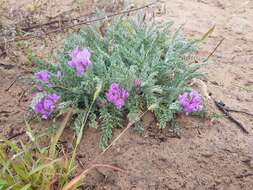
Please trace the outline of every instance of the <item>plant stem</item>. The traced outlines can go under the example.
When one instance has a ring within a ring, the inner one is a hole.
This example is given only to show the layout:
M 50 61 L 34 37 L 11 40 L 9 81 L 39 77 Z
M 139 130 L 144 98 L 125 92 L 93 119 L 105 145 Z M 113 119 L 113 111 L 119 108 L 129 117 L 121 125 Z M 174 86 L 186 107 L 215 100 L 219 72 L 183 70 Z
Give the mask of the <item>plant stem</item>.
M 149 110 L 150 109 L 148 109 L 135 119 L 135 121 L 128 123 L 127 127 L 109 144 L 106 149 L 105 149 L 96 157 L 95 158 L 91 163 L 91 165 L 92 165 L 106 152 L 114 145 L 115 145 L 118 140 L 124 135 L 127 130 L 133 126 L 133 124 L 140 120 Z
M 91 166 L 85 170 L 79 175 L 74 178 L 67 184 L 61 189 L 64 190 L 68 190 L 73 189 L 73 186 L 74 188 L 76 184 L 77 184 L 86 176 L 88 172 L 95 168 L 102 167 L 108 168 L 118 171 L 124 172 L 126 171 L 122 169 L 111 165 L 103 164 L 95 164 Z
M 57 86 L 52 87 L 55 88 L 59 88 L 70 92 L 76 94 L 80 94 L 82 93 L 74 92 L 70 89 L 61 85 L 57 85 Z
M 72 107 L 68 112 L 60 126 L 60 127 L 56 133 L 54 137 L 52 137 L 51 142 L 50 148 L 49 151 L 49 157 L 54 159 L 56 155 L 55 154 L 55 149 L 57 144 L 59 140 L 61 135 L 62 135 L 63 131 L 67 125 L 69 121 L 71 118 L 73 112 Z
M 125 172 L 125 171 L 117 167 L 109 165 L 101 164 L 95 164 L 96 161 L 106 152 L 114 145 L 115 145 L 118 140 L 125 134 L 127 130 L 133 126 L 133 124 L 140 120 L 146 113 L 152 109 L 151 106 L 144 112 L 135 119 L 135 121 L 129 123 L 125 129 L 110 143 L 108 147 L 95 158 L 88 167 L 88 168 L 84 170 L 81 174 L 77 176 L 73 179 L 67 184 L 64 186 L 62 190 L 68 190 L 72 188 L 87 175 L 88 172 L 94 168 L 101 167 L 105 167 L 110 168 L 114 170 L 119 170 L 117 171 Z
M 88 119 L 88 117 L 95 102 L 97 98 L 98 97 L 102 87 L 102 83 L 100 82 L 99 82 L 93 97 L 92 103 L 90 105 L 88 111 L 83 119 L 81 125 L 80 133 L 78 135 L 75 146 L 70 162 L 68 166 L 68 174 L 70 174 L 73 167 L 74 160 L 76 156 L 77 148 L 81 141 L 83 134 L 83 130 L 86 123 Z
M 77 148 L 81 141 L 83 134 L 83 130 L 88 118 L 90 112 L 94 104 L 96 99 L 93 99 L 93 100 L 88 110 L 88 111 L 83 119 L 81 127 L 80 132 L 78 135 L 76 142 L 75 147 L 72 154 L 68 169 L 68 173 L 70 173 L 74 162 L 74 160 L 76 156 L 76 154 Z

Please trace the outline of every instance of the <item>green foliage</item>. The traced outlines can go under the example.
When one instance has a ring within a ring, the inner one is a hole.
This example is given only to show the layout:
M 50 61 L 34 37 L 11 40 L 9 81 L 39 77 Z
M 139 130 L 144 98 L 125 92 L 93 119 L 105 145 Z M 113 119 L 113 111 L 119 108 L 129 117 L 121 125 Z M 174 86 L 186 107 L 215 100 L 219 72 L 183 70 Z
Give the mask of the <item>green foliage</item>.
M 68 120 L 70 116 L 69 114 L 67 119 L 65 119 L 63 124 L 59 128 L 55 135 L 52 137 L 51 144 L 48 148 L 40 148 L 35 137 L 29 132 L 27 133 L 33 143 L 24 145 L 21 141 L 13 142 L 15 141 L 10 141 L 0 136 L 0 190 L 6 190 L 10 189 L 15 190 L 60 190 L 66 184 L 70 181 L 70 177 L 68 167 L 68 159 L 64 156 L 60 156 L 56 151 L 57 143 Z
M 10 189 L 17 190 L 24 189 L 29 190 L 38 189 L 53 189 L 49 187 L 51 182 L 57 174 L 57 173 L 61 173 L 59 163 L 57 159 L 53 161 L 48 158 L 44 151 L 42 152 L 35 150 L 32 151 L 30 146 L 26 145 L 25 147 L 20 141 L 21 147 L 16 143 L 9 141 L 5 140 L 1 140 L 0 153 L 0 179 L 1 177 L 0 186 L 0 190 Z
M 91 104 L 99 81 L 102 83 L 101 90 L 92 108 L 89 113 L 88 121 L 90 126 L 96 128 L 100 127 L 101 133 L 101 139 L 100 144 L 102 148 L 105 148 L 112 136 L 113 130 L 116 126 L 121 126 L 126 114 L 129 120 L 133 121 L 139 113 L 145 110 L 152 104 L 158 104 L 154 111 L 161 128 L 165 128 L 175 117 L 177 113 L 182 111 L 177 101 L 180 94 L 191 89 L 187 86 L 187 82 L 193 78 L 202 76 L 197 71 L 201 65 L 188 63 L 184 58 L 188 55 L 195 51 L 200 40 L 186 40 L 179 35 L 180 29 L 174 34 L 170 34 L 169 30 L 171 23 L 158 25 L 152 22 L 148 23 L 143 23 L 141 16 L 134 19 L 121 17 L 115 19 L 83 28 L 79 33 L 72 34 L 66 41 L 63 50 L 56 53 L 51 60 L 47 61 L 53 64 L 47 64 L 39 60 L 38 70 L 48 70 L 51 74 L 51 80 L 55 85 L 53 88 L 43 87 L 49 93 L 56 93 L 61 96 L 61 102 L 71 102 L 72 106 L 76 107 L 80 110 L 87 110 Z M 75 71 L 68 64 L 69 58 L 69 53 L 77 47 L 82 48 L 87 48 L 91 53 L 92 64 L 82 77 L 77 77 Z M 118 83 L 129 92 L 129 97 L 122 111 L 117 109 L 106 100 L 105 94 L 112 82 Z M 77 112 L 73 126 L 77 132 L 80 127 L 80 122 L 83 112 Z M 140 89 L 136 89 L 133 82 L 137 79 L 142 81 Z M 56 76 L 56 72 L 60 70 L 63 76 L 59 79 Z M 136 127 L 141 129 L 141 124 L 136 122 Z M 100 102 L 101 100 L 105 102 L 101 107 Z
M 100 145 L 102 148 L 106 148 L 106 145 L 107 147 L 109 141 L 112 137 L 112 135 L 113 131 L 112 131 L 114 127 L 114 123 L 113 118 L 111 114 L 106 108 L 102 108 L 101 110 L 100 108 L 100 118 L 102 122 L 101 123 L 101 129 L 102 133 L 101 138 Z

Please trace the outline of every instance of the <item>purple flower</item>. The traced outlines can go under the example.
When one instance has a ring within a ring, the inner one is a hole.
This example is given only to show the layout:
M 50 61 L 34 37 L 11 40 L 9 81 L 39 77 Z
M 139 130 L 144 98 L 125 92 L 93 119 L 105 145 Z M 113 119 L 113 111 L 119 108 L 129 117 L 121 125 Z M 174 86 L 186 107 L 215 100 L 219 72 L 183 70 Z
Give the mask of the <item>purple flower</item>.
M 48 118 L 55 108 L 55 105 L 60 98 L 61 97 L 55 94 L 50 94 L 50 95 L 42 97 L 35 106 L 34 111 L 39 114 L 40 114 L 43 119 L 48 119 Z
M 200 95 L 195 91 L 191 91 L 190 93 L 186 92 L 184 94 L 180 95 L 179 96 L 179 102 L 183 109 L 186 114 L 193 113 L 191 112 L 196 112 L 201 110 L 203 106 L 203 101 Z
M 112 83 L 106 94 L 106 97 L 108 101 L 114 104 L 117 108 L 117 109 L 121 109 L 125 104 L 125 101 L 128 99 L 129 95 L 128 91 L 123 88 L 118 84 L 116 83 Z
M 136 89 L 140 88 L 142 83 L 140 79 L 136 79 L 135 81 L 134 79 L 134 84 L 135 88 L 138 88 Z
M 46 71 L 40 71 L 36 73 L 35 72 L 35 77 L 36 79 L 45 83 L 49 83 L 49 80 L 50 76 L 48 72 Z
M 70 55 L 71 59 L 68 63 L 68 65 L 76 70 L 77 77 L 78 76 L 82 76 L 86 71 L 89 65 L 93 63 L 90 60 L 91 55 L 89 51 L 86 49 L 80 50 L 79 48 L 75 48 L 69 55 Z

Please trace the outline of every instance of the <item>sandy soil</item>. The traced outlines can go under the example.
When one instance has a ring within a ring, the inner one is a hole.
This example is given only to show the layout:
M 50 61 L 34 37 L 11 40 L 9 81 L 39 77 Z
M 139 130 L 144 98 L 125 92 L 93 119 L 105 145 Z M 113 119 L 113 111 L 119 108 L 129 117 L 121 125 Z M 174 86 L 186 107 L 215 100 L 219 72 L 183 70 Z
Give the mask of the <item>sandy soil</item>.
M 150 113 L 144 117 L 145 129 L 144 135 L 140 135 L 134 131 L 130 131 L 98 162 L 112 164 L 125 169 L 128 173 L 122 173 L 100 169 L 95 170 L 88 176 L 83 189 L 112 190 L 169 190 L 190 189 L 202 190 L 206 189 L 229 190 L 253 190 L 253 119 L 251 115 L 233 114 L 236 118 L 242 122 L 251 134 L 245 135 L 235 124 L 224 118 L 214 123 L 194 118 L 180 116 L 179 121 L 183 127 L 181 139 L 174 138 L 169 131 L 159 131 Z M 171 20 L 176 22 L 174 28 L 185 23 L 184 32 L 189 37 L 198 37 L 215 24 L 216 28 L 210 39 L 203 45 L 202 54 L 208 55 L 222 38 L 226 38 L 212 58 L 212 63 L 202 70 L 208 73 L 207 85 L 209 90 L 217 100 L 222 100 L 232 108 L 253 112 L 253 1 L 222 0 L 165 0 L 166 12 L 162 11 L 156 20 L 161 21 Z M 24 72 L 19 66 L 7 60 L 0 60 L 0 96 L 0 132 L 5 135 L 9 135 L 17 130 L 21 130 L 23 115 L 29 97 L 24 96 L 20 99 L 24 87 L 19 81 L 8 91 L 4 91 L 17 75 Z M 99 133 L 93 129 L 88 129 L 79 148 L 80 160 L 86 166 L 100 151 L 98 147 Z M 210 101 L 210 109 L 219 112 Z M 64 139 L 68 140 L 68 131 Z M 115 135 L 121 132 L 116 130 Z

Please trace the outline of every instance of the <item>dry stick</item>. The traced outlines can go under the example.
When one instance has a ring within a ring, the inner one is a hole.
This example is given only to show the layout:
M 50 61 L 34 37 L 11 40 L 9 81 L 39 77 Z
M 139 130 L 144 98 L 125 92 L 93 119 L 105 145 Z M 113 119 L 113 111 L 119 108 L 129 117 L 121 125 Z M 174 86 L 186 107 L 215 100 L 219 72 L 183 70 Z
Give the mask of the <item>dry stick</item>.
M 19 97 L 18 101 L 18 105 L 20 105 L 20 103 L 25 95 L 26 91 L 26 90 L 23 89 L 21 95 Z
M 218 43 L 214 49 L 208 56 L 206 60 L 207 62 L 209 60 L 212 55 L 213 57 L 213 55 L 222 43 L 225 39 L 226 38 L 222 38 L 219 43 Z
M 72 189 L 75 185 L 85 177 L 91 170 L 95 168 L 102 167 L 109 168 L 117 171 L 121 171 L 121 172 L 125 173 L 125 170 L 123 170 L 120 168 L 105 164 L 95 164 L 93 165 L 87 169 L 85 170 L 78 176 L 73 179 L 61 189 L 64 190 L 68 190 Z
M 247 134 L 249 134 L 249 133 L 245 127 L 242 125 L 244 124 L 242 124 L 229 114 L 229 109 L 227 109 L 220 103 L 213 98 L 212 98 L 215 104 L 218 108 L 221 111 L 233 122 L 244 132 Z M 225 38 L 222 38 L 219 43 L 218 43 L 214 49 L 209 55 L 206 60 L 206 61 L 209 60 L 210 57 L 213 56 L 213 55 L 216 51 L 220 45 L 221 45 Z
M 235 178 L 243 178 L 251 176 L 253 176 L 253 173 L 245 173 L 247 174 L 243 174 L 235 176 Z
M 21 29 L 21 30 L 28 31 L 32 29 L 38 28 L 42 28 L 42 26 L 46 26 L 55 24 L 60 22 L 63 23 L 76 21 L 80 21 L 83 17 L 87 17 L 88 16 L 94 15 L 94 13 L 89 13 L 91 14 L 87 14 L 76 17 L 77 18 L 67 19 L 59 20 L 59 19 L 43 23 L 39 24 L 36 24 L 28 27 L 22 28 Z
M 228 108 L 225 109 L 228 111 L 239 113 L 243 113 L 248 115 L 253 116 L 253 113 L 247 112 L 248 111 L 238 110 Z
M 16 77 L 5 90 L 5 91 L 9 91 L 10 89 L 17 81 L 22 75 L 20 75 L 16 76 Z M 22 74 L 26 74 L 29 73 L 27 74 L 32 73 L 32 71 L 26 70 L 27 71 Z
M 90 164 L 87 169 L 84 170 L 81 174 L 77 176 L 73 179 L 67 184 L 64 186 L 62 190 L 69 190 L 85 177 L 89 171 L 95 168 L 100 167 L 106 167 L 115 170 L 120 171 L 126 173 L 126 171 L 122 169 L 111 165 L 101 164 L 95 164 L 96 161 L 116 143 L 128 129 L 130 129 L 135 122 L 139 120 L 150 110 L 151 110 L 151 106 L 149 109 L 144 112 L 139 116 L 137 118 L 135 121 L 129 123 L 125 129 L 111 142 L 107 148 L 96 157 L 95 158 Z
M 8 138 L 6 139 L 11 140 L 19 136 L 21 136 L 25 134 L 26 132 L 27 131 L 22 131 L 20 132 L 19 132 L 8 137 Z
M 77 156 L 76 158 L 78 163 L 81 167 L 83 170 L 85 168 L 83 163 Z
M 13 39 L 5 41 L 5 42 L 0 43 L 0 45 L 2 45 L 8 43 L 20 41 L 25 40 L 32 39 L 38 37 L 39 37 L 53 33 L 61 31 L 67 29 L 73 28 L 81 25 L 88 24 L 99 21 L 104 20 L 108 18 L 114 17 L 120 15 L 128 14 L 128 13 L 137 11 L 148 7 L 156 3 L 157 2 L 152 2 L 154 3 L 151 3 L 141 7 L 129 10 L 116 13 L 109 15 L 96 19 L 90 20 L 91 21 L 86 21 L 75 24 L 70 25 L 60 28 L 56 29 L 40 35 L 41 36 L 36 35 L 32 36 L 32 35 L 17 37 Z
M 20 76 L 17 76 L 10 84 L 8 87 L 8 88 L 5 89 L 5 91 L 9 91 L 9 90 L 16 82 Z
M 107 152 L 112 146 L 116 144 L 116 143 L 128 129 L 132 127 L 132 126 L 136 121 L 132 122 L 130 122 L 127 126 L 114 140 L 108 145 L 106 149 L 104 149 L 97 157 L 96 155 L 95 159 L 89 164 L 92 165 L 104 154 L 106 153 L 104 152 Z M 149 110 L 148 110 L 144 112 L 138 117 L 138 120 L 142 118 Z
M 243 126 L 243 124 L 238 121 L 232 116 L 231 116 L 229 112 L 224 106 L 224 105 L 221 104 L 223 103 L 216 101 L 214 98 L 213 101 L 214 101 L 216 106 L 217 106 L 219 110 L 223 112 L 227 117 L 239 127 L 244 133 L 249 134 L 248 130 Z

